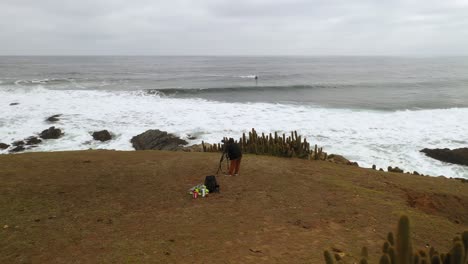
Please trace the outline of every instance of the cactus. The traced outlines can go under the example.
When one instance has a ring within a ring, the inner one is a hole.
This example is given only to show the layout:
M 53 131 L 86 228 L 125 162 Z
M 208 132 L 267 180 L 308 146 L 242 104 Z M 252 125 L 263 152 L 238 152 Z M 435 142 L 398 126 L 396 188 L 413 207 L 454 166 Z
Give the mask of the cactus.
M 396 264 L 396 253 L 394 248 L 392 247 L 390 247 L 388 251 L 388 254 L 390 258 L 390 260 L 392 264 Z
M 435 256 L 432 256 L 431 260 L 431 264 L 440 264 L 442 263 L 440 257 L 437 255 L 433 255 Z
M 387 235 L 387 239 L 390 244 L 390 245 L 394 246 L 395 245 L 394 241 L 394 237 L 393 232 L 389 232 Z
M 451 264 L 464 264 L 465 256 L 465 249 L 463 243 L 460 241 L 456 241 L 452 249 Z
M 398 226 L 396 241 L 394 241 L 394 237 L 392 232 L 388 233 L 387 238 L 382 247 L 383 254 L 380 258 L 380 264 L 462 264 L 468 264 L 468 231 L 463 232 L 461 235 L 454 238 L 452 247 L 449 252 L 440 254 L 432 247 L 428 250 L 413 251 L 412 249 L 410 233 L 410 223 L 407 216 L 402 216 L 399 221 Z M 359 263 L 367 263 L 368 255 L 367 248 L 363 247 L 361 251 L 361 259 Z
M 447 255 L 446 253 L 443 259 L 443 263 L 446 264 L 451 264 L 451 253 L 447 253 Z
M 462 240 L 464 246 L 465 258 L 465 262 L 467 262 L 468 264 L 468 231 L 464 231 L 461 236 L 461 240 Z
M 388 253 L 389 248 L 390 246 L 389 242 L 384 242 L 382 250 L 383 253 Z
M 419 264 L 420 262 L 420 258 L 418 254 L 414 254 L 413 256 L 413 260 L 414 262 L 412 263 Z M 409 262 L 404 262 L 407 263 L 411 263 Z
M 396 264 L 404 264 L 413 263 L 413 257 L 411 241 L 410 232 L 410 227 L 409 218 L 406 216 L 402 216 L 399 221 L 396 245 L 397 259 Z
M 283 133 L 281 138 L 276 131 L 274 134 L 270 133 L 266 134 L 262 132 L 260 137 L 254 128 L 248 132 L 248 138 L 246 133 L 243 133 L 236 143 L 238 142 L 241 148 L 244 153 L 250 153 L 260 155 L 267 155 L 287 157 L 294 157 L 304 159 L 326 160 L 327 154 L 323 150 L 316 145 L 313 153 L 310 147 L 310 143 L 302 136 L 297 133 L 297 131 L 292 131 L 290 136 L 286 137 L 286 134 Z M 214 144 L 208 147 L 202 142 L 204 152 L 218 152 L 224 150 L 224 144 Z
M 326 264 L 334 264 L 335 262 L 330 252 L 326 250 L 325 252 L 324 250 L 324 256 Z
M 380 259 L 379 264 L 391 264 L 391 262 L 390 258 L 387 254 L 383 254 L 385 255 L 382 255 Z
M 363 247 L 361 250 L 361 256 L 362 258 L 366 258 L 367 260 L 368 256 L 368 251 L 367 247 Z

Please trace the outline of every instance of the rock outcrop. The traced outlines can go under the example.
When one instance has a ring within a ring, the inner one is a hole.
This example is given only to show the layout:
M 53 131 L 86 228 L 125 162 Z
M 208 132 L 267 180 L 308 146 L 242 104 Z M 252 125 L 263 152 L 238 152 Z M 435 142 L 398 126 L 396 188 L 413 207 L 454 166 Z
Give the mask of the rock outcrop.
M 17 146 L 16 146 L 13 148 L 8 151 L 10 152 L 20 152 L 25 150 L 25 149 L 24 145 L 19 145 Z
M 177 150 L 181 150 L 183 145 L 187 145 L 188 142 L 166 132 L 158 130 L 149 130 L 145 132 L 132 138 L 131 142 L 133 146 L 136 150 L 169 150 L 173 151 Z
M 404 171 L 398 167 L 391 168 L 393 167 L 389 166 L 388 166 L 387 170 L 389 171 L 387 172 L 403 173 L 404 173 Z
M 7 149 L 10 145 L 4 143 L 0 143 L 0 150 L 2 150 Z
M 347 159 L 344 157 L 340 155 L 335 154 L 332 154 L 328 155 L 326 160 L 332 162 L 339 164 L 342 164 L 355 166 L 359 166 L 357 162 L 352 162 Z
M 420 151 L 424 153 L 429 157 L 442 161 L 455 164 L 464 165 L 468 166 L 468 148 L 462 148 L 454 149 L 452 150 L 447 148 L 441 149 L 428 149 L 426 148 Z
M 101 130 L 103 131 L 97 131 L 93 132 L 92 137 L 93 135 L 94 140 L 97 140 L 103 142 L 107 141 L 112 139 L 112 136 L 109 131 L 105 130 Z
M 14 142 L 13 141 L 12 146 L 18 147 L 16 146 L 21 146 L 25 145 L 25 142 L 23 140 L 19 140 Z
M 36 145 L 41 143 L 43 141 L 37 137 L 33 136 L 30 137 L 25 140 L 26 141 L 25 145 Z
M 11 152 L 19 152 L 36 147 L 37 147 L 37 144 L 39 144 L 43 141 L 34 135 L 23 140 L 19 140 L 12 143 L 13 148 L 8 151 Z
M 187 139 L 189 140 L 193 140 L 197 139 L 197 137 L 192 135 L 187 135 Z
M 183 148 L 182 150 L 186 152 L 204 152 L 204 149 L 202 144 L 198 144 L 189 146 Z M 205 144 L 205 146 L 207 145 L 209 144 Z
M 53 126 L 48 129 L 45 130 L 40 133 L 40 138 L 45 139 L 57 139 L 63 135 L 63 134 L 61 130 Z

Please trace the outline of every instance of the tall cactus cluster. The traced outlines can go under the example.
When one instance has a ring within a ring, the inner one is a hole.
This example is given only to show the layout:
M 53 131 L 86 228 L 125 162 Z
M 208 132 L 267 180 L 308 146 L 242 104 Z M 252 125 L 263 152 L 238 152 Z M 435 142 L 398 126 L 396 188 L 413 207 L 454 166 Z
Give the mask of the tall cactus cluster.
M 297 131 L 291 132 L 291 135 L 287 137 L 284 133 L 280 136 L 277 132 L 266 135 L 263 132 L 260 136 L 254 129 L 248 133 L 248 137 L 244 132 L 240 139 L 235 141 L 241 146 L 243 153 L 266 155 L 285 157 L 295 157 L 304 159 L 325 160 L 327 157 L 327 153 L 323 152 L 322 148 L 318 148 L 316 144 L 312 149 L 309 142 L 301 136 L 297 134 Z M 202 141 L 203 151 L 206 152 L 218 152 L 223 150 L 223 145 L 218 143 L 209 146 Z
M 379 264 L 468 264 L 468 231 L 463 232 L 460 236 L 455 237 L 453 240 L 451 249 L 446 253 L 440 253 L 432 247 L 422 250 L 414 251 L 412 245 L 410 233 L 410 223 L 407 216 L 402 216 L 399 221 L 396 240 L 392 232 L 388 233 L 387 238 L 382 247 L 382 254 L 379 261 Z M 340 257 L 334 257 L 327 249 L 324 253 L 325 263 L 328 264 L 343 263 Z M 361 254 L 360 264 L 365 264 L 369 263 L 368 260 L 367 248 L 364 247 Z

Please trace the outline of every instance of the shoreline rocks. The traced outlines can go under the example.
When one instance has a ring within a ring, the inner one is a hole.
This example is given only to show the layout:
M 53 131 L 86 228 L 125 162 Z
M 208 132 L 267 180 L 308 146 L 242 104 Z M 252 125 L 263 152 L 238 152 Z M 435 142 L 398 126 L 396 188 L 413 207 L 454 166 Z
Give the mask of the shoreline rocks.
M 46 121 L 51 123 L 56 122 L 60 120 L 61 119 L 57 118 L 61 116 L 61 114 L 55 114 L 57 115 L 53 115 L 47 118 Z
M 13 141 L 12 146 L 15 147 L 9 150 L 10 154 L 12 152 L 20 152 L 25 150 L 26 148 L 24 147 L 25 143 L 24 141 L 20 140 L 14 142 Z
M 197 139 L 197 137 L 189 134 L 188 136 L 187 134 L 187 139 L 189 140 L 193 140 Z
M 430 149 L 426 148 L 422 150 L 419 152 L 425 153 L 425 155 L 432 158 L 437 160 L 454 164 L 456 164 L 468 166 L 468 148 L 462 148 L 454 149 L 452 150 L 447 148 L 441 149 Z
M 45 130 L 40 133 L 39 137 L 43 139 L 57 139 L 63 135 L 62 131 L 59 129 L 53 126 Z
M 25 145 L 36 145 L 41 143 L 42 141 L 42 140 L 35 136 L 32 136 L 28 138 L 27 137 Z
M 399 167 L 395 167 L 393 168 L 390 166 L 388 166 L 387 171 L 390 172 L 400 173 L 404 173 L 404 170 L 400 169 Z
M 24 141 L 20 140 L 14 142 L 13 141 L 12 146 L 18 147 L 16 146 L 22 146 L 26 143 Z
M 11 146 L 9 145 L 4 143 L 0 143 L 0 150 L 3 150 L 8 148 L 9 147 Z
M 341 164 L 355 166 L 359 167 L 358 163 L 356 162 L 352 162 L 341 155 L 333 154 L 329 154 L 326 159 L 327 161 L 339 164 Z
M 108 141 L 112 139 L 112 136 L 109 131 L 105 130 L 101 130 L 103 131 L 97 131 L 93 132 L 92 136 L 94 140 L 97 140 L 103 142 Z
M 25 145 L 17 145 L 19 146 L 15 146 L 14 148 L 9 150 L 9 152 L 20 152 L 25 150 L 27 149 L 23 146 Z
M 184 145 L 188 145 L 188 142 L 164 131 L 156 130 L 147 130 L 147 131 L 132 138 L 130 142 L 132 143 L 133 147 L 137 150 L 168 150 L 173 151 L 178 150 L 182 150 Z

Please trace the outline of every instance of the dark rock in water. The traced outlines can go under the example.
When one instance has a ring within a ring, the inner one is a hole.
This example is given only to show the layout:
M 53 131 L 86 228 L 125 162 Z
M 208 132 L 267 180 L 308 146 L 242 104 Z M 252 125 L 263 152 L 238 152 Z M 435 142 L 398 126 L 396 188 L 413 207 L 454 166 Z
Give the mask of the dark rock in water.
M 28 138 L 27 137 L 25 145 L 36 145 L 42 142 L 42 140 L 37 137 L 33 136 L 32 136 Z
M 95 140 L 98 140 L 102 142 L 107 141 L 112 139 L 112 135 L 106 130 L 103 130 L 101 131 L 92 132 L 94 133 L 92 135 Z
M 187 145 L 188 142 L 166 132 L 158 130 L 149 130 L 145 132 L 132 138 L 131 142 L 133 146 L 136 150 L 180 150 L 182 149 L 181 145 Z
M 12 143 L 12 146 L 16 146 L 14 147 L 21 146 L 22 146 L 26 143 L 24 141 L 20 140 L 18 141 L 16 141 Z
M 468 148 L 460 148 L 451 150 L 447 148 L 441 149 L 428 149 L 426 148 L 420 151 L 426 154 L 426 156 L 427 156 L 438 160 L 455 164 L 465 165 L 468 166 Z
M 57 115 L 53 115 L 47 118 L 46 121 L 49 122 L 56 122 L 60 120 L 57 118 L 61 116 L 61 114 L 55 114 Z
M 19 105 L 19 103 L 14 102 L 16 103 L 11 103 L 8 105 L 12 106 Z
M 25 147 L 22 145 L 18 145 L 20 146 L 17 146 L 14 148 L 9 151 L 11 152 L 20 152 L 25 150 Z
M 187 138 L 189 140 L 194 140 L 198 138 L 196 136 L 188 135 Z
M 45 139 L 56 139 L 63 135 L 61 130 L 56 128 L 53 126 L 48 129 L 41 132 L 40 137 L 40 138 Z
M 0 150 L 2 150 L 7 149 L 10 145 L 4 143 L 0 143 Z

